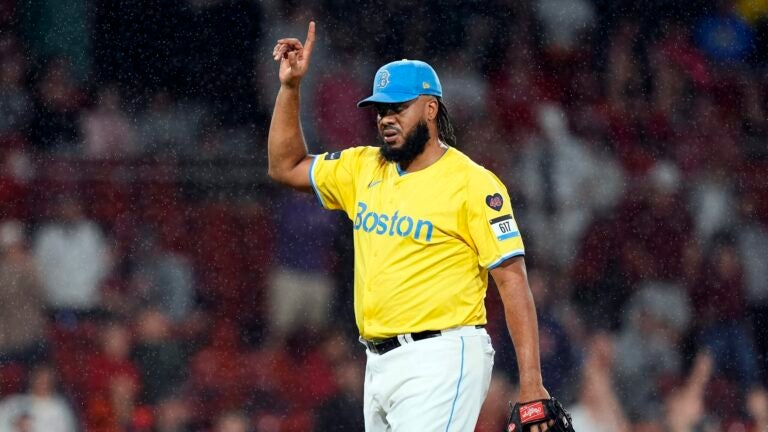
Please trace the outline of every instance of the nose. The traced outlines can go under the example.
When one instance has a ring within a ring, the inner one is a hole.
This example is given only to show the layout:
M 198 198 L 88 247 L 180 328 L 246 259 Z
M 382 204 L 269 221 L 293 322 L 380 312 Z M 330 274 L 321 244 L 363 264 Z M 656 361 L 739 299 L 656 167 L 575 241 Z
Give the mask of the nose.
M 380 115 L 379 123 L 382 128 L 396 124 L 395 123 L 395 117 L 393 113 L 391 113 L 381 116 Z

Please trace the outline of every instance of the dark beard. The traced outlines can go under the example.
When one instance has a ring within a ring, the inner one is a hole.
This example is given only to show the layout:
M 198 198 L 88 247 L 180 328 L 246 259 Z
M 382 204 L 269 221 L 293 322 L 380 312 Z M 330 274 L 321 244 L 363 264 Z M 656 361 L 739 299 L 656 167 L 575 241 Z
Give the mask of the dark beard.
M 402 146 L 396 149 L 384 142 L 383 137 L 379 133 L 380 151 L 380 155 L 387 161 L 392 162 L 396 162 L 402 165 L 407 165 L 423 152 L 430 137 L 428 126 L 425 121 L 420 121 L 416 126 L 405 138 Z

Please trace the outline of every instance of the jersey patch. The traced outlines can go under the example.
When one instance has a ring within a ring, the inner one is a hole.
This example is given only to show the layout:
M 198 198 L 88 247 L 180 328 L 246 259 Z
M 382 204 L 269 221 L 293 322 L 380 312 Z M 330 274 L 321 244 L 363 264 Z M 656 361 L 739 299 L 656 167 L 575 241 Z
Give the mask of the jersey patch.
M 326 160 L 336 160 L 340 159 L 341 155 L 341 151 L 336 151 L 338 152 L 327 153 L 325 157 L 323 158 Z
M 503 205 L 503 199 L 500 193 L 494 193 L 496 194 L 486 196 L 485 203 L 491 208 L 496 211 L 500 211 Z
M 511 215 L 505 215 L 489 221 L 497 240 L 505 240 L 516 237 L 520 235 L 517 225 L 514 219 Z

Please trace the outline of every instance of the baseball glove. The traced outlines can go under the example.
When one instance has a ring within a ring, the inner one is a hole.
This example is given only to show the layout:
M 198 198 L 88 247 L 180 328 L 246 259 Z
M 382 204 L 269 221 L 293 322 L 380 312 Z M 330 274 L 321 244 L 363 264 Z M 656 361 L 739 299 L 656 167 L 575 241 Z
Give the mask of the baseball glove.
M 511 413 L 507 424 L 507 428 L 505 432 L 526 432 L 530 430 L 530 426 L 552 420 L 555 423 L 549 427 L 547 432 L 575 432 L 572 423 L 570 415 L 554 397 L 553 398 L 537 400 L 523 403 L 510 404 Z

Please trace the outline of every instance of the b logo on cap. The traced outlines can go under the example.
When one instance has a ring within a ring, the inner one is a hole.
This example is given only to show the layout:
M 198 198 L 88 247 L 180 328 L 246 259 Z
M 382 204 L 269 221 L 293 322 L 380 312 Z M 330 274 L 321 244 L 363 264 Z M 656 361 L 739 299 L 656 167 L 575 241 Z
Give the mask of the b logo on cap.
M 388 70 L 382 70 L 381 75 L 380 73 L 378 84 L 378 88 L 382 88 L 386 87 L 389 83 L 390 78 L 390 74 Z

